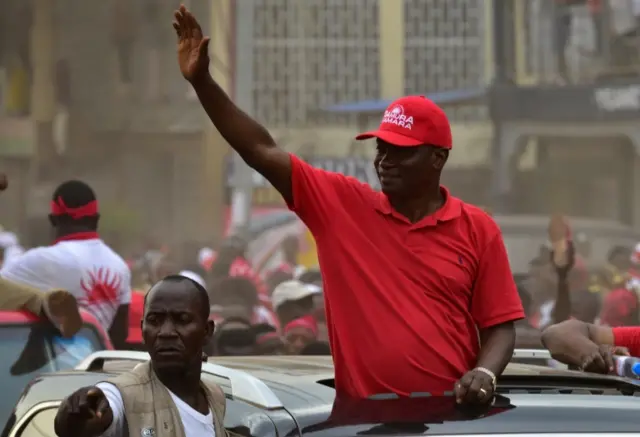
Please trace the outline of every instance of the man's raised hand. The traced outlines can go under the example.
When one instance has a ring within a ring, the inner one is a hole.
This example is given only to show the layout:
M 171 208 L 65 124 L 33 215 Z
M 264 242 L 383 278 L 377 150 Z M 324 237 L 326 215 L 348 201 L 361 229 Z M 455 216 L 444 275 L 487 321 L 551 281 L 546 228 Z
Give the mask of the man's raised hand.
M 178 62 L 181 72 L 186 80 L 192 83 L 206 76 L 209 70 L 209 62 L 208 47 L 210 38 L 203 36 L 202 30 L 199 24 L 191 12 L 182 4 L 179 9 L 174 12 L 174 18 L 173 27 L 176 32 L 178 40 L 177 47 Z

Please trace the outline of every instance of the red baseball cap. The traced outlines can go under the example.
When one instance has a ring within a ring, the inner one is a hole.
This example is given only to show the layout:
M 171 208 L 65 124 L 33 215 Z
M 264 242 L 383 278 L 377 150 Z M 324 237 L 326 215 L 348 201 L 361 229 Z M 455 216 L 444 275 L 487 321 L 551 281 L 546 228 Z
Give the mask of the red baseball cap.
M 396 146 L 411 147 L 422 145 L 431 145 L 448 149 L 452 149 L 452 136 L 449 121 L 444 111 L 432 101 L 424 96 L 407 96 L 398 99 L 391 103 L 385 111 L 378 130 L 365 132 L 357 136 L 355 140 L 362 140 L 377 138 Z

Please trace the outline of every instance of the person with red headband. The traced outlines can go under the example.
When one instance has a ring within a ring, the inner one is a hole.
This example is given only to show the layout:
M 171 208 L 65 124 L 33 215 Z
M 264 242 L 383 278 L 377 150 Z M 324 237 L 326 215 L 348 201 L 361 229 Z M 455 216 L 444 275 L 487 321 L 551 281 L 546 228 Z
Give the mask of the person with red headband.
M 275 327 L 267 323 L 261 323 L 252 325 L 252 328 L 256 335 L 256 355 L 283 355 L 285 346 L 281 336 Z
M 316 320 L 310 314 L 293 320 L 286 325 L 283 330 L 287 355 L 298 355 L 309 345 L 315 342 L 318 337 L 318 328 Z
M 79 306 L 92 314 L 109 333 L 115 348 L 124 347 L 128 331 L 128 310 L 131 297 L 131 274 L 126 262 L 101 240 L 97 231 L 99 219 L 98 203 L 94 192 L 86 183 L 74 180 L 62 183 L 54 192 L 50 206 L 49 220 L 55 231 L 55 241 L 51 246 L 33 248 L 3 266 L 0 275 L 7 280 L 26 285 L 42 291 L 53 289 L 65 289 L 73 294 Z
M 56 289 L 43 291 L 18 283 L 10 281 L 0 275 L 0 311 L 7 311 L 25 310 L 49 320 L 56 325 L 64 337 L 72 337 L 82 328 L 82 318 L 75 297 L 66 290 Z M 5 191 L 8 187 L 8 180 L 5 174 L 0 174 L 0 191 Z M 8 264 L 13 257 L 7 257 L 5 251 L 5 258 L 3 264 Z M 16 256 L 22 255 L 23 251 L 19 252 Z
M 335 366 L 335 388 L 340 393 L 356 397 L 393 393 L 404 397 L 416 392 L 439 394 L 453 390 L 459 403 L 488 403 L 494 396 L 496 376 L 501 373 L 512 356 L 515 340 L 514 321 L 525 317 L 512 275 L 500 230 L 492 218 L 479 208 L 465 203 L 452 195 L 440 183 L 440 176 L 452 146 L 451 129 L 445 113 L 430 100 L 422 96 L 404 97 L 393 102 L 385 112 L 379 129 L 359 135 L 358 139 L 376 138 L 375 168 L 383 190 L 379 192 L 353 178 L 315 168 L 299 158 L 279 148 L 267 130 L 237 107 L 209 74 L 208 37 L 204 37 L 197 19 L 182 5 L 175 13 L 173 25 L 178 37 L 178 61 L 182 74 L 193 87 L 208 116 L 224 138 L 246 163 L 265 177 L 282 195 L 290 208 L 301 218 L 315 238 L 323 281 L 331 350 Z

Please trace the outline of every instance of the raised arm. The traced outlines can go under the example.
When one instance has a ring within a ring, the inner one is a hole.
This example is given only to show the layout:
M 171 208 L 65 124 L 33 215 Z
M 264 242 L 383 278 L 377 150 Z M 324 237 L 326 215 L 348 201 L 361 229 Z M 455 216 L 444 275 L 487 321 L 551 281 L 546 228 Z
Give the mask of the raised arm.
M 557 295 L 556 300 L 552 314 L 553 323 L 557 324 L 566 320 L 570 319 L 572 312 L 572 307 L 570 297 L 569 275 L 575 264 L 575 249 L 572 241 L 568 241 L 566 249 L 566 263 L 563 265 L 556 264 L 555 249 L 552 255 L 552 262 L 557 274 Z
M 173 26 L 179 39 L 177 49 L 179 66 L 184 77 L 193 87 L 209 118 L 222 136 L 247 164 L 265 177 L 282 195 L 287 202 L 291 204 L 293 200 L 291 176 L 292 172 L 291 160 L 287 152 L 277 147 L 274 140 L 266 129 L 236 106 L 209 73 L 209 57 L 208 53 L 209 37 L 204 37 L 200 26 L 193 14 L 182 5 L 174 14 L 175 19 Z

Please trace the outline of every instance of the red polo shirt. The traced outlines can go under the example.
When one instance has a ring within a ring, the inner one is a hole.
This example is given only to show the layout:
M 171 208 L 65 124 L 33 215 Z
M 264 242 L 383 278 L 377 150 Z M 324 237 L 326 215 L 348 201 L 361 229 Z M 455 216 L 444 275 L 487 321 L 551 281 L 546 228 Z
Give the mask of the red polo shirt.
M 320 266 L 323 273 L 327 323 L 335 368 L 335 384 L 337 389 L 350 395 L 361 397 L 382 393 L 408 394 L 412 392 L 439 393 L 452 390 L 456 380 L 476 366 L 479 347 L 477 330 L 523 318 L 524 314 L 513 279 L 499 228 L 485 212 L 452 196 L 442 187 L 446 200 L 444 206 L 434 214 L 414 224 L 393 210 L 385 196 L 353 178 L 316 169 L 291 154 L 292 167 L 293 205 L 288 205 L 306 224 L 316 240 Z

